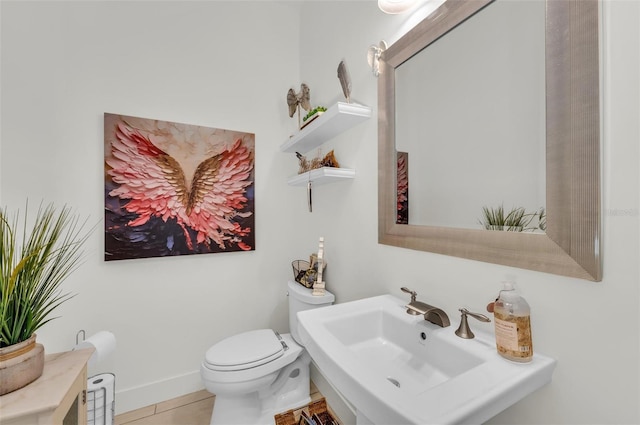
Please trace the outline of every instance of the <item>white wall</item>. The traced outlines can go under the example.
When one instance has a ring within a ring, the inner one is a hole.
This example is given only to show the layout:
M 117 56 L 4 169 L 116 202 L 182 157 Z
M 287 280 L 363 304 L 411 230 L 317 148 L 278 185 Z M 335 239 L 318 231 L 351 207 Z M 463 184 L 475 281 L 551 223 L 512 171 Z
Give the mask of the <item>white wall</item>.
M 0 189 L 2 204 L 19 207 L 26 197 L 69 203 L 98 223 L 86 264 L 66 282 L 66 288 L 80 294 L 61 308 L 60 317 L 38 333 L 49 353 L 71 348 L 77 329 L 114 331 L 119 341 L 113 366 L 117 379 L 119 413 L 201 388 L 197 369 L 207 346 L 229 334 L 260 326 L 287 330 L 284 284 L 290 275 L 290 260 L 305 257 L 317 247 L 317 237 L 325 236 L 328 261 L 327 283 L 339 302 L 390 292 L 401 296 L 399 286 L 413 287 L 422 299 L 446 309 L 455 325 L 457 307 L 481 310 L 495 295 L 503 278 L 513 277 L 532 306 L 535 349 L 560 360 L 551 384 L 491 420 L 491 424 L 638 423 L 640 319 L 639 137 L 640 3 L 618 0 L 605 2 L 603 190 L 604 196 L 603 245 L 604 279 L 597 283 L 392 247 L 377 244 L 377 168 L 376 81 L 365 64 L 367 47 L 382 40 L 395 41 L 408 18 L 379 13 L 374 2 L 305 2 L 302 6 L 286 2 L 1 2 L 2 91 Z M 103 263 L 101 218 L 103 213 L 102 113 L 107 111 L 256 133 L 256 252 Z M 298 168 L 294 156 L 277 150 L 296 125 L 286 114 L 285 92 L 304 81 L 311 86 L 312 103 L 329 105 L 342 96 L 335 69 L 346 58 L 353 82 L 353 100 L 375 107 L 372 119 L 333 140 L 325 149 L 335 147 L 339 162 L 358 171 L 356 180 L 315 188 L 313 213 L 307 213 L 305 189 L 288 187 L 283 181 Z
M 27 196 L 34 205 L 41 199 L 72 205 L 98 225 L 90 241 L 86 264 L 66 282 L 65 289 L 79 294 L 59 310 L 61 317 L 42 328 L 38 335 L 49 353 L 73 347 L 77 330 L 85 329 L 89 335 L 106 328 L 115 334 L 119 345 L 111 365 L 117 377 L 118 398 L 117 410 L 121 412 L 202 388 L 198 368 L 208 346 L 226 336 L 260 326 L 288 330 L 285 287 L 291 260 L 310 251 L 298 243 L 288 224 L 295 212 L 290 208 L 293 192 L 285 185 L 287 175 L 296 173 L 297 161 L 277 152 L 296 123 L 287 116 L 286 91 L 299 83 L 299 6 L 293 3 L 249 2 L 2 2 L 2 203 L 14 208 L 23 206 Z M 103 262 L 103 112 L 138 116 L 256 133 L 256 252 Z

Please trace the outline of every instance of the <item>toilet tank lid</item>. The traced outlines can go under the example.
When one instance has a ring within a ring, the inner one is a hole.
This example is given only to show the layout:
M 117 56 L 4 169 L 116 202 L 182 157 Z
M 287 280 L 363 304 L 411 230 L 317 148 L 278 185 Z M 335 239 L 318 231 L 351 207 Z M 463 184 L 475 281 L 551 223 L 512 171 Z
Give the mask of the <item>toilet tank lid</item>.
M 329 304 L 335 302 L 335 296 L 330 292 L 325 290 L 325 294 L 320 296 L 316 296 L 312 295 L 312 288 L 307 288 L 300 284 L 294 281 L 289 281 L 288 283 L 289 295 L 294 297 L 305 303 L 310 304 Z

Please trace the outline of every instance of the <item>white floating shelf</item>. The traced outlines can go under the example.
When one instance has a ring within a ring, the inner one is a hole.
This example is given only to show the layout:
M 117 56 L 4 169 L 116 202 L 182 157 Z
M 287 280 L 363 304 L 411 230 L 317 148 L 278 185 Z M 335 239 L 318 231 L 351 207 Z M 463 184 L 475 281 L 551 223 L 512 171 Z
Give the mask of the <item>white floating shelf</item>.
M 315 185 L 329 183 L 345 179 L 355 179 L 355 170 L 353 169 L 326 167 L 321 167 L 302 174 L 299 174 L 288 179 L 288 184 L 292 186 L 306 186 L 310 180 Z
M 366 106 L 350 103 L 338 102 L 288 140 L 280 146 L 281 152 L 299 152 L 303 154 L 317 147 L 341 133 L 370 118 L 371 116 L 371 108 Z

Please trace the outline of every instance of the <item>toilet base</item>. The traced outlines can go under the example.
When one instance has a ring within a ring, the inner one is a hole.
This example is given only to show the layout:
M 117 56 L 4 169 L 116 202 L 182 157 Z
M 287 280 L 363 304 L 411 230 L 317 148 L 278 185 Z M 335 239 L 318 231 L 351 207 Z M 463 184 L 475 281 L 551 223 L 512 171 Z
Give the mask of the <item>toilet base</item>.
M 211 421 L 211 425 L 235 424 L 240 425 L 275 425 L 274 416 L 279 413 L 307 405 L 310 401 L 310 389 L 309 368 L 310 358 L 307 352 L 303 351 L 301 355 L 292 363 L 281 370 L 274 383 L 268 388 L 261 392 L 254 392 L 240 396 L 216 395 Z
M 213 412 L 210 424 L 215 425 L 229 424 L 230 425 L 275 425 L 274 416 L 279 413 L 302 407 L 308 404 L 311 399 L 307 396 L 306 401 L 283 409 L 269 408 L 262 410 L 260 401 L 257 398 L 257 393 L 253 393 L 256 397 L 253 399 L 249 398 L 225 397 L 216 396 Z

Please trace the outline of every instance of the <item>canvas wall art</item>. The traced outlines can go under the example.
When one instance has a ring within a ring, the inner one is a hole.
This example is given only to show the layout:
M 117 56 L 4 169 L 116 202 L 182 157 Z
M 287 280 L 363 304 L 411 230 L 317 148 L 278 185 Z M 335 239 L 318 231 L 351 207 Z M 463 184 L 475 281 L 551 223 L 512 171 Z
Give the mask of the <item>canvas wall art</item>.
M 255 250 L 255 225 L 254 172 L 255 134 L 249 133 L 105 113 L 104 119 L 105 169 L 105 261 L 113 260 Z

